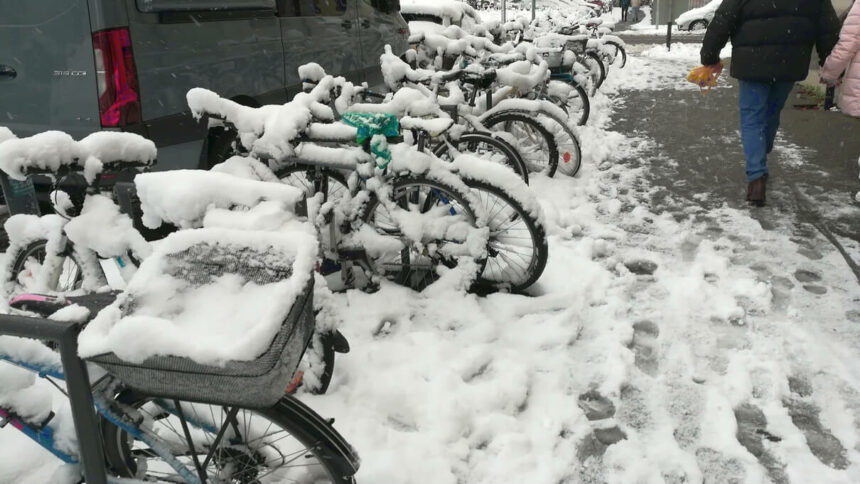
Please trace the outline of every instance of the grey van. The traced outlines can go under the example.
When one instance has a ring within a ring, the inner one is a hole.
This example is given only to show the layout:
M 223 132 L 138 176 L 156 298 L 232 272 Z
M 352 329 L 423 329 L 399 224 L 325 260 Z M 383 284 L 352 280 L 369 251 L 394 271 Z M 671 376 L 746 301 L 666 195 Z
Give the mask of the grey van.
M 20 137 L 51 129 L 66 131 L 77 139 L 100 129 L 113 129 L 135 132 L 153 140 L 159 148 L 158 169 L 207 168 L 224 156 L 226 136 L 190 118 L 184 96 L 191 87 L 205 87 L 249 106 L 284 102 L 301 87 L 296 67 L 307 62 L 318 62 L 330 73 L 342 75 L 355 82 L 381 83 L 379 57 L 387 43 L 399 53 L 407 50 L 408 27 L 399 13 L 399 0 L 42 0 L 31 2 L 0 0 L 0 126 L 6 126 Z M 10 192 L 8 180 L 4 180 L 4 192 Z M 8 203 L 13 213 L 23 211 Z

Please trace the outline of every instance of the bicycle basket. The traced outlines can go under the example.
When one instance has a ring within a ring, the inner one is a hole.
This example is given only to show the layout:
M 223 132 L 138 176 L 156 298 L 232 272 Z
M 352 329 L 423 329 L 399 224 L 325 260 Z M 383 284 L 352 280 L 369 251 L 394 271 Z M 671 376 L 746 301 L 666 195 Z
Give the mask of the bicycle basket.
M 580 55 L 585 53 L 588 40 L 587 38 L 583 38 L 585 39 L 571 40 L 566 41 L 564 49 L 570 51 L 575 54 Z
M 314 330 L 312 269 L 315 258 L 315 239 L 306 233 L 289 234 L 212 229 L 180 231 L 164 240 L 153 255 L 146 260 L 116 303 L 99 314 L 80 335 L 80 353 L 118 378 L 133 389 L 147 395 L 214 404 L 263 408 L 272 406 L 284 395 Z M 212 323 L 211 333 L 192 332 L 202 324 Z M 156 331 L 175 331 L 175 335 L 157 335 Z M 207 359 L 210 350 L 217 355 Z M 219 340 L 218 346 L 208 344 Z
M 563 62 L 564 56 L 564 51 L 556 48 L 550 49 L 541 49 L 540 53 L 543 58 L 547 63 L 550 68 L 561 66 Z

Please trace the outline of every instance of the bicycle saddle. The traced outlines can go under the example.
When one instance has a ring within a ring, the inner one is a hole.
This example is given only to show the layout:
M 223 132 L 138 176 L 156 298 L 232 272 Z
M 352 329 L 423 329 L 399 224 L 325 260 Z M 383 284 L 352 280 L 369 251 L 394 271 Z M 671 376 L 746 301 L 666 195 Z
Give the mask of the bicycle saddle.
M 38 294 L 21 294 L 13 297 L 8 303 L 11 308 L 33 312 L 38 314 L 43 317 L 48 317 L 57 311 L 65 307 L 75 304 L 87 308 L 90 312 L 90 319 L 93 317 L 102 309 L 113 303 L 120 291 L 111 291 L 113 292 L 100 293 L 78 296 L 73 296 L 65 297 L 52 295 Z
M 586 26 L 592 27 L 601 25 L 603 22 L 603 20 L 599 18 L 591 18 L 593 19 L 588 19 L 585 23 Z
M 469 84 L 474 86 L 478 89 L 484 89 L 488 88 L 496 81 L 497 75 L 497 71 L 494 69 L 490 69 L 479 72 L 464 71 L 461 77 L 461 81 L 465 84 Z

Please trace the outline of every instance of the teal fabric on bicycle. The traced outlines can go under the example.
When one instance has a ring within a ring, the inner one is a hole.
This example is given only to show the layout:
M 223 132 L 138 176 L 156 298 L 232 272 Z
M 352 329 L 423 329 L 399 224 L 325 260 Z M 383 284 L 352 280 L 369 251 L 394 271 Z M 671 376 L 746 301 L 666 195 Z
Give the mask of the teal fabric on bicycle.
M 381 168 L 386 168 L 391 159 L 391 155 L 386 142 L 383 140 L 373 140 L 372 138 L 377 135 L 388 137 L 398 136 L 400 132 L 399 120 L 396 116 L 386 113 L 366 113 L 346 112 L 341 117 L 342 121 L 348 125 L 357 128 L 357 133 L 356 140 L 357 144 L 362 144 L 369 139 L 371 139 L 371 154 L 377 159 L 377 165 Z

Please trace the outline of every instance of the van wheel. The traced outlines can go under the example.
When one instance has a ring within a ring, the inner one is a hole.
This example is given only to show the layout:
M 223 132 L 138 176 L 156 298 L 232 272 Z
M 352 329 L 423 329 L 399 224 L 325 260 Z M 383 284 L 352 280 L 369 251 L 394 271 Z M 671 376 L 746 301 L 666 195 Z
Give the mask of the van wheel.
M 706 30 L 708 26 L 708 21 L 706 20 L 697 20 L 690 24 L 689 30 L 691 31 Z

